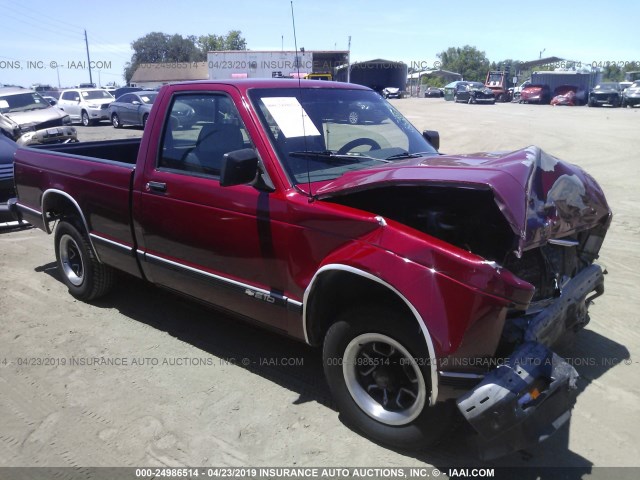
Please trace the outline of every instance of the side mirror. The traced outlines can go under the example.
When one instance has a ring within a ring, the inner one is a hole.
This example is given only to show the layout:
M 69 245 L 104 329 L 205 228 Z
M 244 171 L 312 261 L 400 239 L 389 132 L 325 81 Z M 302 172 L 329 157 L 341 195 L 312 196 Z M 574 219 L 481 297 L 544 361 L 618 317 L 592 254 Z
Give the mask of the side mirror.
M 141 102 L 140 102 L 136 100 L 132 101 L 132 104 L 135 105 L 141 105 Z
M 259 172 L 258 165 L 258 158 L 254 149 L 248 148 L 234 151 L 224 154 L 221 171 L 220 180 L 220 185 L 223 187 L 248 184 L 252 183 L 256 178 Z
M 51 106 L 55 106 L 57 103 L 57 101 L 55 100 L 50 100 L 49 103 Z
M 439 136 L 439 132 L 435 131 L 425 130 L 422 134 L 425 139 L 428 142 L 437 150 L 439 150 L 440 142 Z

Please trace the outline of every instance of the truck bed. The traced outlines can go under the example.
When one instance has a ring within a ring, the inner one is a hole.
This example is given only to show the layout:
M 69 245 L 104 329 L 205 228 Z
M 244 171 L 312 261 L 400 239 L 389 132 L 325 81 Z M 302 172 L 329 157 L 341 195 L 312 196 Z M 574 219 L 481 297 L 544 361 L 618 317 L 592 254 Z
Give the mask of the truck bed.
M 122 139 L 105 141 L 83 142 L 63 144 L 43 145 L 35 147 L 34 148 L 79 156 L 88 158 L 115 161 L 135 165 L 141 141 L 140 137 L 131 139 Z
M 53 221 L 71 214 L 79 214 L 89 234 L 91 242 L 101 260 L 135 275 L 140 275 L 134 254 L 136 244 L 132 230 L 131 204 L 133 175 L 140 139 L 105 141 L 18 148 L 15 158 L 16 176 L 22 179 L 18 187 L 18 210 L 24 219 L 35 226 L 51 232 L 54 225 Z M 53 204 L 55 215 L 41 213 L 50 211 Z

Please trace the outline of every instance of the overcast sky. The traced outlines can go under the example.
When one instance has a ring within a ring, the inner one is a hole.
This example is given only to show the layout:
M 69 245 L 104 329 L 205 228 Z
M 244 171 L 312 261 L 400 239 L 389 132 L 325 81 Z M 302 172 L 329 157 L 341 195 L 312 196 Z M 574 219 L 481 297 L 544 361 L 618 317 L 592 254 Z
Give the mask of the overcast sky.
M 436 54 L 452 46 L 472 45 L 483 51 L 492 62 L 510 58 L 526 61 L 539 58 L 540 54 L 585 62 L 637 62 L 640 71 L 640 45 L 636 34 L 640 20 L 640 2 L 615 0 L 605 2 L 542 0 L 505 2 L 459 1 L 397 2 L 386 0 L 295 0 L 294 7 L 298 46 L 310 50 L 346 50 L 351 35 L 351 60 L 358 61 L 380 58 L 427 66 L 437 60 Z M 294 49 L 290 0 L 181 1 L 177 2 L 114 0 L 102 2 L 55 2 L 40 0 L 25 2 L 0 0 L 0 83 L 28 86 L 34 83 L 57 85 L 68 86 L 90 80 L 81 62 L 86 62 L 84 31 L 86 27 L 89 41 L 91 60 L 104 67 L 93 72 L 95 84 L 123 83 L 123 65 L 132 57 L 131 42 L 153 31 L 182 35 L 223 34 L 234 29 L 241 30 L 250 50 Z

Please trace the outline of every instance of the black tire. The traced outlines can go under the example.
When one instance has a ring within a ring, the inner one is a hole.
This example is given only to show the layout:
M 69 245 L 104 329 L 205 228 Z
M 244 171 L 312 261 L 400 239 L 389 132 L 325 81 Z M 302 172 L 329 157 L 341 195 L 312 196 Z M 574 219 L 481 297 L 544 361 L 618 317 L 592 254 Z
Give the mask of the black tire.
M 92 125 L 92 123 L 89 117 L 87 112 L 83 110 L 81 113 L 81 119 L 82 125 L 86 127 Z
M 149 116 L 148 114 L 144 114 L 142 118 L 142 124 L 143 130 L 146 126 L 146 124 Z
M 72 295 L 79 300 L 88 301 L 96 299 L 106 294 L 112 287 L 114 280 L 114 272 L 112 268 L 99 262 L 86 236 L 81 233 L 83 229 L 75 225 L 71 219 L 60 221 L 55 232 L 55 250 L 57 265 L 63 281 Z
M 324 370 L 332 395 L 345 422 L 377 442 L 396 447 L 413 450 L 424 449 L 437 443 L 451 426 L 453 417 L 453 406 L 451 402 L 430 407 L 431 375 L 428 350 L 418 324 L 412 326 L 396 312 L 378 308 L 362 308 L 347 311 L 338 317 L 325 336 L 323 351 Z M 362 361 L 372 361 L 375 368 L 362 370 Z M 387 403 L 390 397 L 397 403 Z
M 122 128 L 123 125 L 122 124 L 117 113 L 113 113 L 111 117 L 111 121 L 114 128 Z

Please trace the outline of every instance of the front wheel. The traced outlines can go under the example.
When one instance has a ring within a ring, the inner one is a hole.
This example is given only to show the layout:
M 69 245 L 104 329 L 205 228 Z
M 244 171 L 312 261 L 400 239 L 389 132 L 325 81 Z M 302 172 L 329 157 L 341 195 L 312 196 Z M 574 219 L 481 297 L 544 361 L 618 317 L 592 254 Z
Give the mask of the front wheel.
M 115 113 L 113 113 L 111 118 L 112 124 L 114 128 L 120 128 L 122 127 L 122 123 L 120 121 L 119 116 Z
M 82 111 L 81 116 L 82 125 L 86 127 L 86 126 L 90 126 L 92 123 L 86 111 Z
M 57 265 L 63 281 L 72 295 L 80 300 L 89 301 L 97 298 L 107 293 L 113 284 L 114 274 L 112 268 L 99 262 L 86 236 L 72 223 L 68 221 L 61 221 L 56 228 L 55 237 L 55 250 Z
M 418 325 L 412 326 L 395 312 L 382 309 L 355 309 L 342 314 L 328 331 L 324 342 L 323 355 L 325 375 L 334 398 L 345 421 L 372 439 L 385 444 L 407 449 L 423 449 L 436 443 L 451 425 L 453 409 L 451 403 L 429 406 L 431 393 L 431 374 L 428 350 Z

